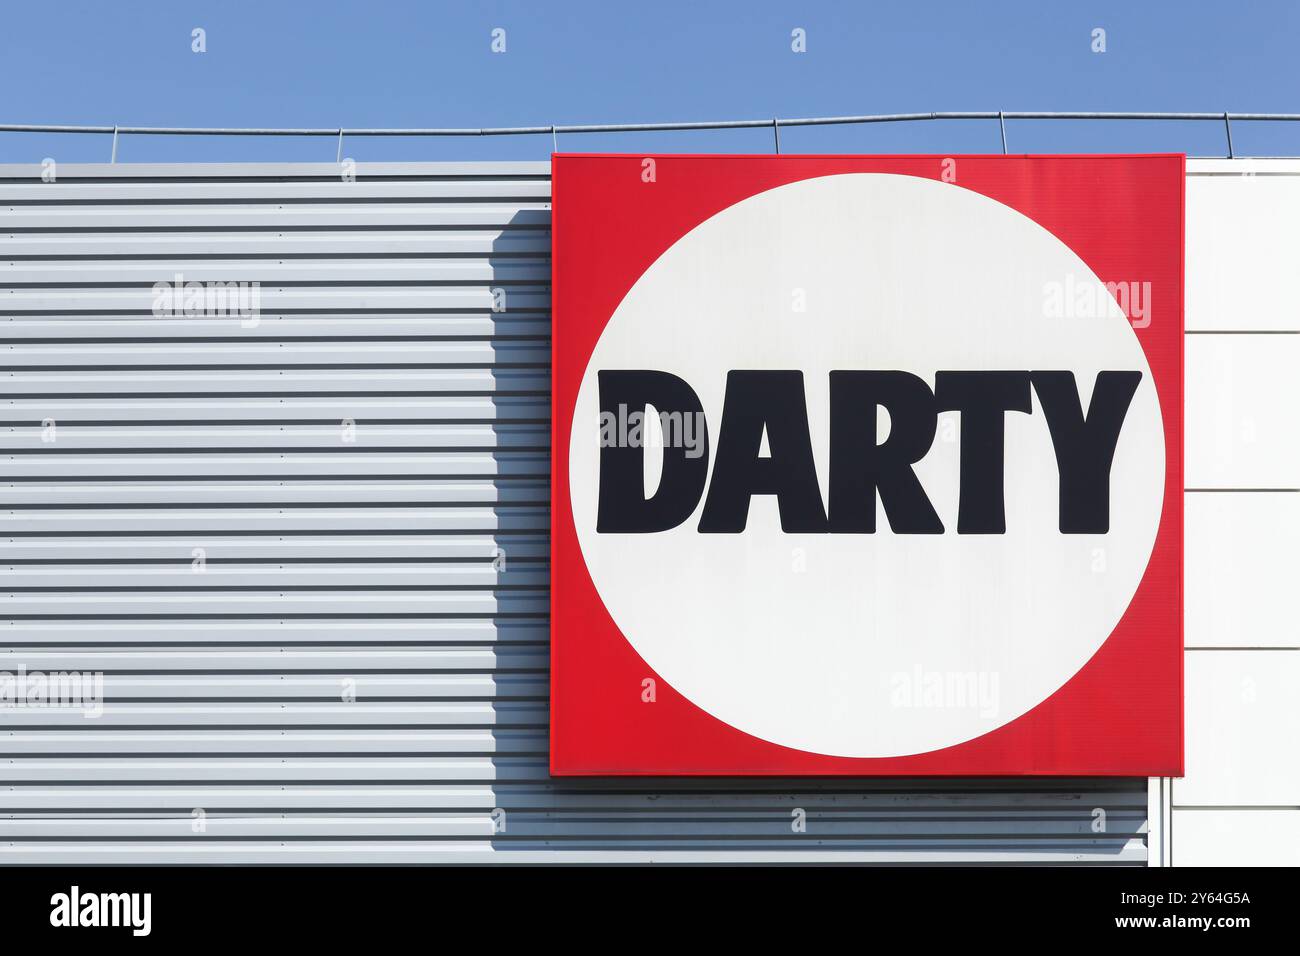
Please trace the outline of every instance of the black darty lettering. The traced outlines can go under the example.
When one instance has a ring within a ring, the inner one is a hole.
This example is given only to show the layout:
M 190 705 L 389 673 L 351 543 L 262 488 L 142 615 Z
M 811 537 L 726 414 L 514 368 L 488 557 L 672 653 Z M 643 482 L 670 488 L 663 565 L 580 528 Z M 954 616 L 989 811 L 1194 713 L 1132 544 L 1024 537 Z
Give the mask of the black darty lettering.
M 728 374 L 711 480 L 709 476 L 708 431 L 700 400 L 688 383 L 668 372 L 649 370 L 601 370 L 598 379 L 602 420 L 626 420 L 628 409 L 653 409 L 665 421 L 700 421 L 694 445 L 663 441 L 662 473 L 657 488 L 647 497 L 643 478 L 645 441 L 601 441 L 597 533 L 651 533 L 673 529 L 688 519 L 705 496 L 698 529 L 701 533 L 743 533 L 753 495 L 774 496 L 784 532 L 870 534 L 876 531 L 876 495 L 895 534 L 942 534 L 945 529 L 913 467 L 932 447 L 940 411 L 960 412 L 958 534 L 1005 534 L 1004 444 L 1006 413 L 1032 414 L 1031 390 L 1038 398 L 1054 448 L 1059 474 L 1059 531 L 1066 534 L 1103 534 L 1109 531 L 1110 472 L 1119 435 L 1142 374 L 1138 371 L 1100 371 L 1086 414 L 1082 409 L 1075 376 L 1071 371 L 938 371 L 934 389 L 914 373 L 886 370 L 830 371 L 829 501 L 823 502 L 812 448 L 802 372 L 795 370 L 731 370 Z M 891 426 L 886 440 L 876 442 L 878 409 L 886 408 Z M 765 435 L 769 454 L 761 454 Z

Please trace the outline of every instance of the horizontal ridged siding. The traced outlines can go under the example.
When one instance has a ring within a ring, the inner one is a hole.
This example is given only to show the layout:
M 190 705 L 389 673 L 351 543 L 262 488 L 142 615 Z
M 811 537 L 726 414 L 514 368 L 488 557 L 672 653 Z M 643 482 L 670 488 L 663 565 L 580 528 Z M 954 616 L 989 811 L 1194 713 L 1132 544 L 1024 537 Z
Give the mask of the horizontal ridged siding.
M 0 299 L 4 400 L 0 408 L 0 566 L 4 571 L 0 670 L 102 671 L 106 704 L 98 719 L 67 709 L 0 709 L 0 860 L 11 862 L 676 862 L 1145 862 L 1146 788 L 1144 780 L 550 781 L 547 770 L 549 371 L 549 176 L 546 164 L 371 165 L 345 184 L 334 166 L 64 166 L 57 183 L 41 183 L 39 168 L 0 167 Z M 153 316 L 153 285 L 179 274 L 189 281 L 260 282 L 260 321 Z M 506 311 L 493 312 L 494 289 L 505 290 Z M 806 812 L 806 832 L 791 828 L 794 811 Z

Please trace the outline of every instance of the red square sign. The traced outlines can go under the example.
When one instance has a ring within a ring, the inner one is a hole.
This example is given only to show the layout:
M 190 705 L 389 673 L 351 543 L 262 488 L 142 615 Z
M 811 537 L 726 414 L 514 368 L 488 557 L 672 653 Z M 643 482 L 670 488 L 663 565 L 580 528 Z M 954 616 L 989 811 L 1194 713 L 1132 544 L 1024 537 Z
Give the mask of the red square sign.
M 554 157 L 551 773 L 566 775 L 1181 775 L 1182 769 L 1183 156 L 693 156 L 561 155 Z

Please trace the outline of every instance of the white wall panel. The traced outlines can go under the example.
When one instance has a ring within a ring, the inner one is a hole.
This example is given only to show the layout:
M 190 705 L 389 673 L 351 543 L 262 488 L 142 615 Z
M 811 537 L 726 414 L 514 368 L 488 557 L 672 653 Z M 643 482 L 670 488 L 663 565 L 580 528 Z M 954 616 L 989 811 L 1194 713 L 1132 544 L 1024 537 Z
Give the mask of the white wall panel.
M 1186 193 L 1186 327 L 1190 330 L 1300 330 L 1300 302 L 1292 288 L 1296 251 L 1300 246 L 1300 163 L 1293 160 L 1248 160 L 1189 160 Z
M 1172 818 L 1172 861 L 1174 866 L 1215 867 L 1248 866 L 1300 866 L 1300 810 L 1286 809 L 1174 810 Z
M 1291 492 L 1229 493 L 1190 493 L 1185 496 L 1185 640 L 1188 647 L 1300 647 L 1300 595 L 1296 587 L 1300 568 L 1296 556 L 1296 543 L 1300 538 L 1300 493 Z
M 1300 361 L 1300 335 L 1189 335 L 1186 339 L 1185 425 L 1185 483 L 1188 488 L 1258 489 L 1267 488 L 1300 489 Z
M 1296 743 L 1300 738 L 1300 649 L 1259 651 L 1188 651 L 1185 660 L 1186 714 L 1186 776 L 1173 782 L 1174 807 L 1207 806 L 1231 807 L 1300 806 L 1300 763 Z
M 1294 544 L 1300 531 L 1300 306 L 1291 291 L 1300 239 L 1300 160 L 1201 160 L 1188 163 L 1186 248 L 1187 404 L 1186 485 L 1190 488 L 1232 490 L 1189 492 L 1186 497 L 1185 610 L 1186 778 L 1171 781 L 1172 810 L 1168 833 L 1174 865 L 1295 865 L 1300 859 L 1300 763 L 1295 757 L 1300 715 L 1295 689 L 1300 678 L 1300 627 L 1296 612 L 1297 565 Z

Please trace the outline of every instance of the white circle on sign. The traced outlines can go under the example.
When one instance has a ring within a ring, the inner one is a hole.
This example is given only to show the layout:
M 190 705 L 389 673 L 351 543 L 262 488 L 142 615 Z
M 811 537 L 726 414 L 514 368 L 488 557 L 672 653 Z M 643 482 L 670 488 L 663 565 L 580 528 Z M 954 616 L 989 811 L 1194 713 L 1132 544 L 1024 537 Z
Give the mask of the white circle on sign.
M 650 667 L 695 705 L 739 731 L 801 751 L 845 757 L 892 757 L 929 752 L 977 738 L 1021 716 L 1056 692 L 1096 654 L 1128 607 L 1150 559 L 1162 509 L 1165 455 L 1161 414 L 1148 363 L 1125 314 L 1089 267 L 1055 236 L 1022 214 L 978 193 L 927 179 L 885 174 L 845 174 L 800 181 L 755 195 L 720 212 L 678 240 L 635 282 L 607 324 L 590 359 L 577 399 L 570 442 L 571 500 L 580 546 L 596 589 L 617 627 Z M 603 369 L 654 369 L 678 375 L 698 394 L 708 421 L 710 455 L 716 447 L 727 373 L 737 369 L 794 369 L 803 373 L 818 481 L 827 502 L 830 370 L 905 370 L 934 385 L 937 370 L 1071 370 L 1086 412 L 1098 371 L 1125 370 L 1143 373 L 1118 439 L 1110 479 L 1110 528 L 1107 534 L 1062 534 L 1058 522 L 1058 474 L 1051 436 L 1036 395 L 1032 414 L 1005 414 L 1006 534 L 958 535 L 959 413 L 941 413 L 933 446 L 915 470 L 946 530 L 942 535 L 894 534 L 878 501 L 875 534 L 787 534 L 781 530 L 775 498 L 755 496 L 742 534 L 703 534 L 697 528 L 707 489 L 691 518 L 670 531 L 640 534 L 596 534 L 601 424 L 596 373 Z

